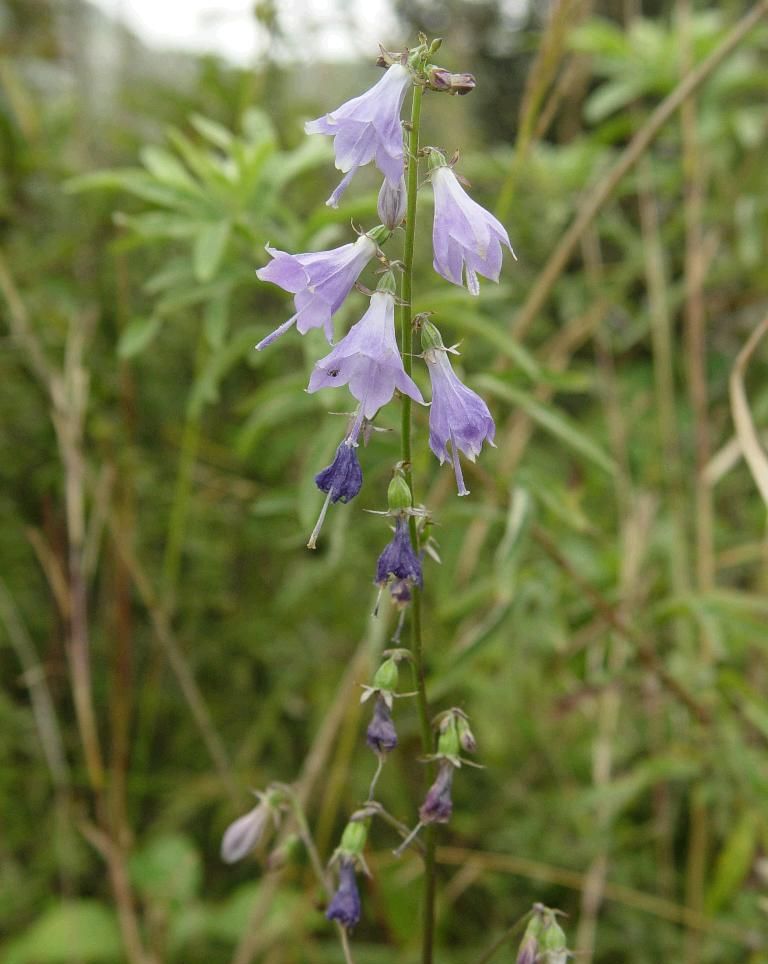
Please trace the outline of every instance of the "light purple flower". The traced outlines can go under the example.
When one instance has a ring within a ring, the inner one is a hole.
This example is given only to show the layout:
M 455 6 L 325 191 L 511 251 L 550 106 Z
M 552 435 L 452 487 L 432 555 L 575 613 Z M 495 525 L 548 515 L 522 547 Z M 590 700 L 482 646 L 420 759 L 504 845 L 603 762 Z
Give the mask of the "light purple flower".
M 397 186 L 392 185 L 388 179 L 384 179 L 378 196 L 377 211 L 382 223 L 392 231 L 400 225 L 406 216 L 407 200 L 407 190 L 404 175 Z
M 319 133 L 333 136 L 336 166 L 345 176 L 325 204 L 335 208 L 357 169 L 373 160 L 394 188 L 398 185 L 403 172 L 403 137 L 400 115 L 405 94 L 412 82 L 409 70 L 400 64 L 393 64 L 372 88 L 325 115 L 304 125 L 307 134 Z
M 442 464 L 449 457 L 448 442 L 460 497 L 469 493 L 464 483 L 458 452 L 463 452 L 472 462 L 478 456 L 485 441 L 492 445 L 495 433 L 495 424 L 486 403 L 477 394 L 462 383 L 453 370 L 439 332 L 431 322 L 424 321 L 421 333 L 424 359 L 427 365 L 432 385 L 432 400 L 430 410 L 430 447 Z
M 360 402 L 361 415 L 370 420 L 382 406 L 390 401 L 396 388 L 416 401 L 423 404 L 423 398 L 417 386 L 405 372 L 396 341 L 394 325 L 394 292 L 380 288 L 372 295 L 369 309 L 330 353 L 316 363 L 308 384 L 308 392 L 312 393 L 324 388 L 348 385 L 351 393 Z
M 360 274 L 377 250 L 377 243 L 368 235 L 361 235 L 356 241 L 328 251 L 292 255 L 267 246 L 266 250 L 274 259 L 255 273 L 260 280 L 272 282 L 294 295 L 295 314 L 256 345 L 256 350 L 262 350 L 295 325 L 302 335 L 310 329 L 322 327 L 329 341 L 333 342 L 332 318 L 347 296 Z
M 434 200 L 433 242 L 434 268 L 445 279 L 461 287 L 464 283 L 471 294 L 479 295 L 478 274 L 498 283 L 502 262 L 502 244 L 512 250 L 507 231 L 495 217 L 470 198 L 449 166 L 439 161 L 439 152 L 433 151 L 432 158 L 438 157 L 438 164 L 431 172 Z

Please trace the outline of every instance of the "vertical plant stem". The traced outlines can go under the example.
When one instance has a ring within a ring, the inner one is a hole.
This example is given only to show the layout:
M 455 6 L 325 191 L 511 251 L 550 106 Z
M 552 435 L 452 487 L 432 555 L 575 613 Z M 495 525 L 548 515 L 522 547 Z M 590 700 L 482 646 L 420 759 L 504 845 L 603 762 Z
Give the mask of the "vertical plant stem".
M 412 323 L 412 282 L 418 184 L 419 133 L 423 87 L 416 85 L 413 89 L 412 107 L 408 143 L 407 204 L 400 314 L 401 345 L 405 370 L 410 377 L 412 371 L 413 334 Z M 421 593 L 414 587 L 411 608 L 411 649 L 413 654 L 418 704 L 424 754 L 431 754 L 433 747 L 425 680 L 422 640 Z M 435 906 L 435 840 L 433 827 L 428 827 L 425 833 L 425 870 L 422 915 L 422 964 L 431 964 L 433 957 Z M 412 504 L 416 505 L 411 458 L 411 399 L 404 395 L 402 413 L 401 454 L 405 476 L 411 492 Z M 410 533 L 414 546 L 418 551 L 418 535 L 415 518 L 410 516 Z

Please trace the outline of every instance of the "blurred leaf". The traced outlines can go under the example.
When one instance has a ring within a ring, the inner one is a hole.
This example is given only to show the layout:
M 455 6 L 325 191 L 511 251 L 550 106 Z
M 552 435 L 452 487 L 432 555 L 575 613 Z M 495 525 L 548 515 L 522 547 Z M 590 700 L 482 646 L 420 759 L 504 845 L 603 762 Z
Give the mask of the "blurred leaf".
M 758 832 L 762 822 L 757 813 L 747 809 L 740 817 L 732 828 L 716 860 L 712 879 L 706 893 L 705 908 L 707 914 L 716 915 L 734 896 L 743 883 L 751 868 L 758 842 Z
M 614 461 L 584 432 L 575 426 L 569 418 L 554 409 L 535 400 L 528 394 L 490 375 L 482 375 L 475 379 L 478 387 L 513 405 L 520 407 L 542 428 L 606 472 L 613 475 L 617 471 Z
M 120 961 L 124 958 L 118 925 L 114 913 L 95 900 L 78 899 L 62 901 L 55 907 L 42 910 L 39 917 L 24 934 L 5 947 L 3 955 L 4 964 L 70 964 L 75 960 L 83 964 Z
M 138 892 L 147 900 L 171 903 L 183 903 L 192 899 L 198 892 L 202 877 L 202 870 L 200 857 L 193 843 L 186 837 L 175 834 L 155 838 L 131 856 L 129 868 L 131 878 Z
M 231 224 L 228 220 L 206 226 L 201 230 L 195 241 L 193 249 L 193 261 L 194 273 L 197 280 L 204 283 L 211 281 L 220 266 L 230 234 Z
M 139 317 L 132 319 L 121 333 L 117 348 L 118 357 L 126 359 L 136 356 L 152 342 L 158 333 L 162 324 L 162 319 L 155 315 L 145 317 Z

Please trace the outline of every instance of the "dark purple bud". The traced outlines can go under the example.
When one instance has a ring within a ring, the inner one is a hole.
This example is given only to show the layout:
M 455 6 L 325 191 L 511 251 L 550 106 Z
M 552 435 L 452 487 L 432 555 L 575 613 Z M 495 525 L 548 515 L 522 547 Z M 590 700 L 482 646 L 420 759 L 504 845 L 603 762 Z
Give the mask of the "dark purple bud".
M 433 66 L 428 69 L 428 84 L 431 89 L 456 95 L 465 95 L 471 92 L 476 86 L 475 76 L 470 73 L 452 73 L 444 68 Z
M 390 710 L 384 698 L 379 694 L 375 704 L 372 718 L 366 733 L 366 742 L 370 749 L 379 754 L 388 753 L 396 747 L 398 742 L 396 732 Z
M 454 767 L 450 761 L 443 759 L 440 763 L 437 778 L 429 790 L 419 812 L 420 822 L 423 824 L 448 822 L 452 813 L 451 791 Z
M 356 451 L 356 447 L 345 440 L 338 447 L 333 462 L 315 476 L 316 485 L 321 491 L 329 493 L 331 502 L 348 502 L 358 494 L 362 485 L 363 477 Z
M 348 930 L 354 928 L 359 921 L 361 914 L 361 902 L 356 879 L 354 862 L 348 859 L 341 858 L 339 866 L 339 885 L 326 911 L 326 919 L 331 920 L 337 920 Z
M 396 581 L 404 581 L 410 585 L 422 586 L 422 573 L 421 562 L 412 548 L 407 518 L 402 514 L 397 517 L 394 536 L 378 558 L 377 566 L 376 583 L 380 586 L 386 585 L 391 576 Z

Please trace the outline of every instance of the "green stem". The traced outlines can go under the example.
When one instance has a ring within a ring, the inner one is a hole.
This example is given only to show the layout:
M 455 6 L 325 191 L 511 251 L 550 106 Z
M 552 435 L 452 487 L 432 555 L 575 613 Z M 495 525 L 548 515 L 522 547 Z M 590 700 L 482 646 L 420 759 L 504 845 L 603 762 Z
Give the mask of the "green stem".
M 416 85 L 413 90 L 411 118 L 408 142 L 407 205 L 400 315 L 401 343 L 405 370 L 410 376 L 413 368 L 412 283 L 418 185 L 419 133 L 423 87 Z M 411 608 L 411 648 L 414 659 L 414 669 L 424 754 L 433 753 L 433 742 L 428 703 L 426 693 L 421 624 L 421 593 L 414 587 Z M 422 964 L 432 964 L 435 916 L 435 841 L 434 828 L 430 826 L 425 833 L 425 862 L 423 903 Z M 402 413 L 401 454 L 405 477 L 411 491 L 412 504 L 416 505 L 411 456 L 411 399 L 404 395 Z M 414 546 L 418 551 L 418 535 L 415 518 L 410 516 L 410 533 Z

